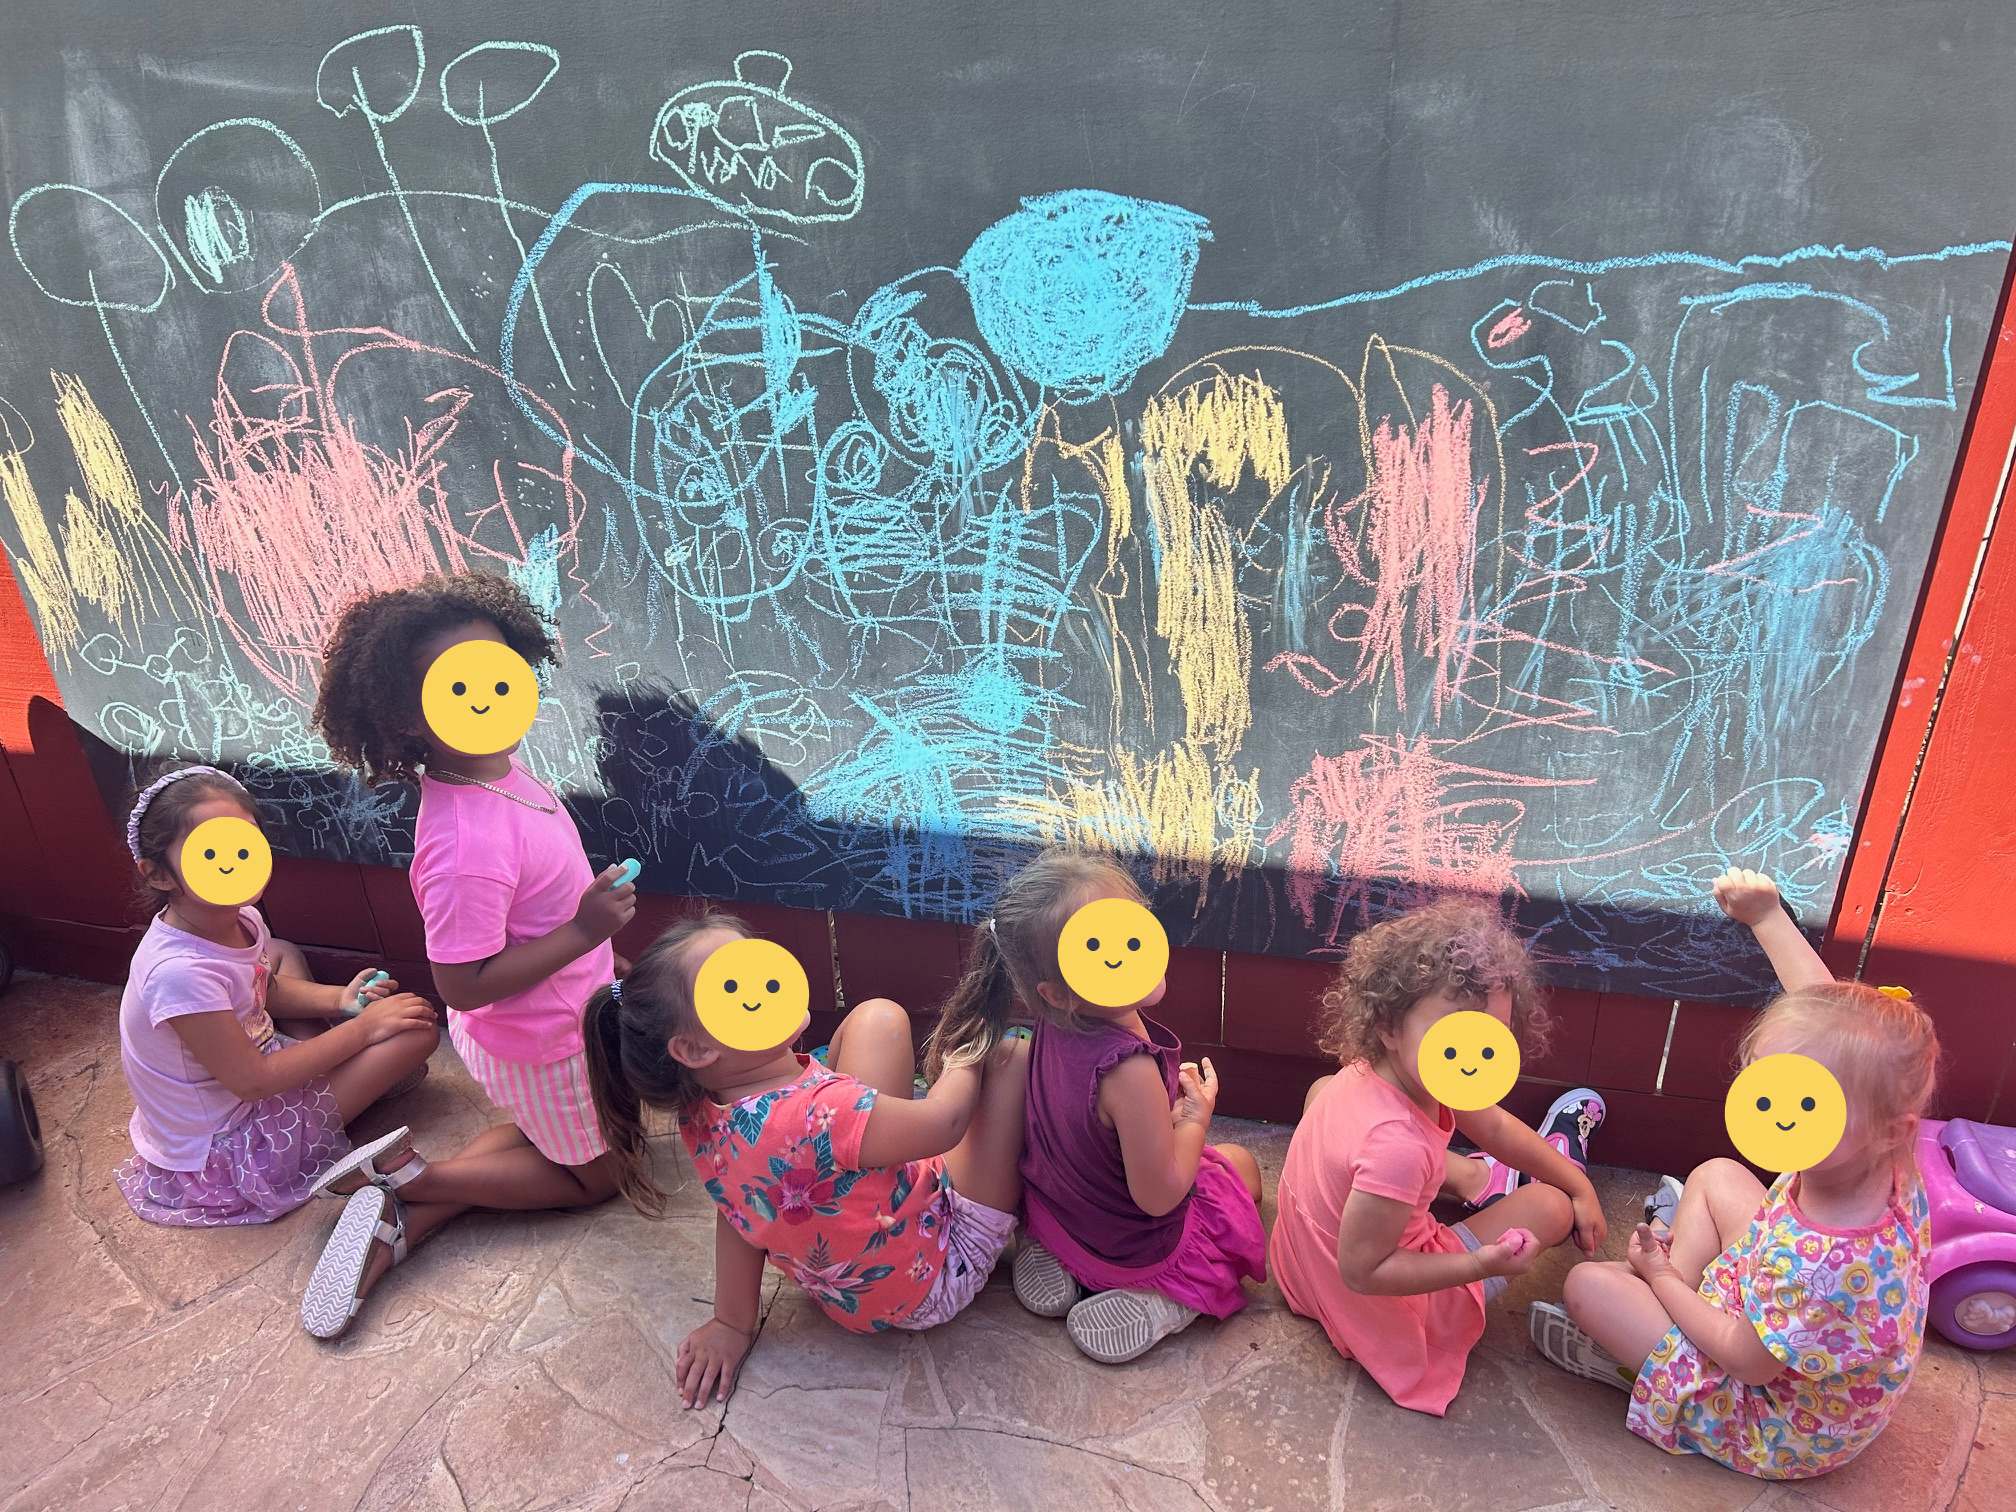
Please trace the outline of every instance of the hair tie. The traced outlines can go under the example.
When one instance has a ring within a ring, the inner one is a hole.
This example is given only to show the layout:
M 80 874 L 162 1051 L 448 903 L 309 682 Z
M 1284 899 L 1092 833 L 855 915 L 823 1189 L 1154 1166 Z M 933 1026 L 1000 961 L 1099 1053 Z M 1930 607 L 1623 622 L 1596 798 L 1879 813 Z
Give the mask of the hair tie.
M 620 1002 L 623 983 L 621 979 L 612 980 L 609 990 L 612 1002 Z
M 185 778 L 204 774 L 216 776 L 235 783 L 235 779 L 216 768 L 204 765 L 194 765 L 173 771 L 157 779 L 138 794 L 126 825 L 126 835 L 129 852 L 136 863 L 141 859 L 139 829 L 145 813 L 153 798 L 165 788 Z
M 996 929 L 994 917 L 989 917 L 985 922 L 987 928 L 990 933 L 998 936 L 998 932 Z
M 1898 1001 L 1913 1002 L 1913 994 L 1909 988 L 1900 986 L 1880 986 L 1876 990 L 1883 995 Z

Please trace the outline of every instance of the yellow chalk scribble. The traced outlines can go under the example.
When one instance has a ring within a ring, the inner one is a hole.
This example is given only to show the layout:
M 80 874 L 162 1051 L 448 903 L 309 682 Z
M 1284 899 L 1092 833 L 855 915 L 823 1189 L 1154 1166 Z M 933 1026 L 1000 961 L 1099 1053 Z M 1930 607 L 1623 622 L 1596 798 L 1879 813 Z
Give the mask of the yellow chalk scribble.
M 1170 665 L 1185 704 L 1185 738 L 1228 756 L 1238 749 L 1251 722 L 1249 676 L 1253 635 L 1237 593 L 1233 534 L 1218 499 L 1197 500 L 1193 483 L 1222 494 L 1238 486 L 1249 469 L 1273 497 L 1291 476 L 1285 411 L 1278 394 L 1260 378 L 1220 373 L 1176 393 L 1149 399 L 1142 420 L 1143 470 L 1149 511 L 1160 549 L 1157 577 L 1157 631 L 1169 645 Z
M 15 407 L 0 399 L 0 490 L 15 523 L 22 550 L 14 562 L 33 607 L 44 645 L 58 659 L 66 662 L 82 640 L 75 596 L 60 549 L 44 515 L 25 461 L 34 444 L 32 430 Z
M 159 526 L 146 514 L 137 480 L 118 437 L 80 377 L 52 371 L 58 417 L 72 446 L 86 496 L 67 495 L 63 539 L 69 579 L 76 593 L 94 604 L 137 645 L 145 624 L 193 622 L 208 627 L 209 616 L 199 613 L 196 587 Z

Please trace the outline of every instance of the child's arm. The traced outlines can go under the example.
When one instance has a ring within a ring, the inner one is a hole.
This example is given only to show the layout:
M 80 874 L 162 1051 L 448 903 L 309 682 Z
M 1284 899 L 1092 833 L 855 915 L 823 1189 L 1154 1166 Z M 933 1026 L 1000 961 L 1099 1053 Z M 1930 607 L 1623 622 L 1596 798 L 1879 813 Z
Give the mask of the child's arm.
M 360 995 L 366 1003 L 395 994 L 399 985 L 387 975 L 367 988 L 366 983 L 379 974 L 374 969 L 358 973 L 347 985 L 337 986 L 274 973 L 268 980 L 267 1005 L 272 1018 L 281 1019 L 336 1017 L 358 1012 Z
M 438 991 L 448 1006 L 468 1012 L 520 993 L 539 983 L 619 932 L 635 913 L 635 883 L 613 884 L 625 867 L 616 864 L 601 873 L 582 895 L 574 917 L 542 937 L 510 945 L 484 960 L 460 963 L 431 962 Z
M 752 1347 L 759 1316 L 761 1283 L 766 1253 L 743 1238 L 717 1209 L 716 1220 L 714 1316 L 682 1340 L 675 1357 L 676 1384 L 685 1408 L 704 1404 L 711 1389 L 725 1403 L 733 1387 L 740 1367 Z
M 1405 1202 L 1355 1189 L 1347 1199 L 1340 1219 L 1337 1247 L 1339 1276 L 1352 1292 L 1367 1295 L 1404 1296 L 1434 1292 L 1500 1275 L 1515 1276 L 1530 1268 L 1540 1249 L 1528 1233 L 1518 1249 L 1502 1240 L 1465 1253 L 1426 1253 L 1404 1247 L 1401 1241 L 1413 1209 Z
M 982 1066 L 975 1064 L 944 1071 L 923 1100 L 877 1095 L 861 1139 L 858 1161 L 862 1167 L 884 1167 L 941 1155 L 957 1146 L 965 1135 L 978 1101 L 983 1075 Z
M 1647 1284 L 1666 1313 L 1700 1351 L 1736 1379 L 1750 1386 L 1760 1386 L 1778 1377 L 1787 1367 L 1766 1347 L 1747 1317 L 1727 1313 L 1690 1287 L 1673 1266 L 1666 1251 L 1646 1224 L 1639 1224 L 1630 1241 L 1628 1255 L 1631 1268 Z
M 1182 1096 L 1172 1108 L 1161 1068 L 1152 1054 L 1129 1054 L 1102 1077 L 1096 1107 L 1109 1118 L 1119 1138 L 1129 1194 L 1143 1212 L 1160 1218 L 1174 1209 L 1194 1185 L 1218 1089 L 1217 1077 L 1208 1060 L 1204 1061 L 1201 1075 L 1187 1065 L 1180 1072 Z
M 360 1015 L 311 1038 L 268 1055 L 262 1054 L 232 1011 L 209 1011 L 178 1015 L 168 1020 L 191 1055 L 236 1098 L 254 1103 L 329 1072 L 370 1045 L 408 1031 L 432 1026 L 436 1017 L 432 1005 L 412 993 L 374 999 Z
M 1586 1256 L 1593 1256 L 1607 1235 L 1607 1220 L 1587 1175 L 1526 1124 L 1496 1105 L 1479 1111 L 1454 1113 L 1457 1128 L 1483 1151 L 1508 1166 L 1546 1184 L 1555 1186 L 1569 1196 L 1574 1215 L 1576 1243 Z
M 1749 927 L 1771 962 L 1783 990 L 1789 992 L 1808 986 L 1832 984 L 1836 979 L 1781 905 L 1779 891 L 1771 878 L 1758 872 L 1731 867 L 1713 881 L 1714 898 L 1724 913 Z

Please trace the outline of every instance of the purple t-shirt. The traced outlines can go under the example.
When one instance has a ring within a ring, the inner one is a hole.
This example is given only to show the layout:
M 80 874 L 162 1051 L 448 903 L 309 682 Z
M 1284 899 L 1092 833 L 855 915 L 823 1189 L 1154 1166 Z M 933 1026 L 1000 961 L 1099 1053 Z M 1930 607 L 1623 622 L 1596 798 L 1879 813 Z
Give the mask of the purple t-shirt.
M 236 1015 L 255 1045 L 264 1045 L 276 1032 L 266 1007 L 270 935 L 257 909 L 246 907 L 238 914 L 253 943 L 241 948 L 223 946 L 175 928 L 157 915 L 134 953 L 120 1008 L 121 1061 L 135 1108 L 128 1128 L 140 1156 L 166 1170 L 195 1171 L 204 1168 L 213 1136 L 235 1125 L 251 1107 L 228 1090 L 188 1050 L 168 1020 L 186 1014 L 227 1011 Z
M 595 877 L 571 814 L 515 761 L 508 775 L 493 785 L 555 812 L 548 814 L 481 787 L 423 779 L 410 881 L 422 917 L 429 961 L 455 965 L 486 960 L 506 947 L 542 937 L 573 918 L 582 895 Z M 460 1026 L 485 1050 L 503 1060 L 544 1065 L 582 1053 L 582 1015 L 590 995 L 613 978 L 613 947 L 605 941 L 526 990 L 459 1016 Z
M 1097 1101 L 1101 1079 L 1118 1063 L 1133 1054 L 1150 1054 L 1156 1059 L 1173 1106 L 1180 1087 L 1181 1042 L 1169 1029 L 1143 1016 L 1150 1040 L 1139 1039 L 1123 1026 L 1100 1020 L 1081 1020 L 1082 1029 L 1040 1021 L 1034 1032 L 1025 1104 L 1025 1147 L 1020 1166 L 1027 1204 L 1041 1206 L 1062 1230 L 1087 1250 L 1119 1267 L 1140 1268 L 1166 1260 L 1182 1239 L 1192 1195 L 1188 1192 L 1170 1212 L 1155 1218 L 1139 1208 L 1129 1191 L 1118 1132 L 1099 1121 Z

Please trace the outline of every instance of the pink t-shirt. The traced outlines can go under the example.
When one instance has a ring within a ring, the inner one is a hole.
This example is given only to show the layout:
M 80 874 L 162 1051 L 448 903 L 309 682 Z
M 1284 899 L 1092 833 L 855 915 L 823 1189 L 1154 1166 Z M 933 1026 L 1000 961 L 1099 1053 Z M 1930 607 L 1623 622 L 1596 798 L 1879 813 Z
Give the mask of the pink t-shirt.
M 1411 1296 L 1366 1296 L 1350 1291 L 1337 1271 L 1337 1243 L 1344 1204 L 1354 1189 L 1407 1204 L 1412 1210 L 1400 1241 L 1403 1247 L 1425 1253 L 1463 1253 L 1466 1248 L 1452 1230 L 1432 1217 L 1428 1208 L 1445 1179 L 1445 1152 L 1455 1121 L 1446 1107 L 1433 1121 L 1406 1095 L 1360 1062 L 1344 1068 L 1307 1109 L 1295 1130 L 1277 1189 L 1277 1214 L 1269 1251 L 1269 1265 L 1293 1311 L 1320 1321 L 1340 1354 L 1357 1359 L 1398 1405 L 1440 1416 L 1461 1385 L 1468 1354 L 1483 1332 L 1485 1317 L 1482 1282 Z
M 539 938 L 571 920 L 594 875 L 574 822 L 563 805 L 514 761 L 509 775 L 492 785 L 554 810 L 550 815 L 480 787 L 423 779 L 410 881 L 423 921 L 429 960 L 447 965 L 483 961 L 508 946 Z M 614 951 L 606 940 L 527 990 L 460 1015 L 460 1026 L 485 1050 L 504 1060 L 548 1065 L 582 1053 L 582 1013 L 592 992 L 613 979 Z
M 121 1062 L 135 1109 L 128 1126 L 133 1145 L 142 1158 L 169 1171 L 202 1170 L 214 1136 L 234 1126 L 251 1108 L 217 1080 L 187 1049 L 169 1021 L 184 1014 L 234 1012 L 255 1045 L 264 1045 L 276 1032 L 266 1007 L 269 933 L 256 908 L 238 910 L 252 943 L 242 948 L 225 947 L 176 928 L 157 915 L 134 953 L 120 1007 Z

